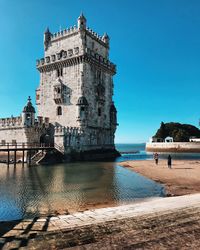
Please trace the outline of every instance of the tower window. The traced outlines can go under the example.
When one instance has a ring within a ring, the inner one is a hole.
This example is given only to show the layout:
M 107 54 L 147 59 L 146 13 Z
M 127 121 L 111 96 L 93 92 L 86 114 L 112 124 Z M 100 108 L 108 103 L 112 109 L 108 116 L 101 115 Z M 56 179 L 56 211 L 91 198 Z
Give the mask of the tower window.
M 57 108 L 57 114 L 58 116 L 62 115 L 62 107 L 60 106 L 58 107 Z
M 101 116 L 101 108 L 98 108 L 98 116 Z
M 63 68 L 59 68 L 58 70 L 57 68 L 57 77 L 63 76 Z
M 85 108 L 83 107 L 81 107 L 81 111 L 85 111 Z

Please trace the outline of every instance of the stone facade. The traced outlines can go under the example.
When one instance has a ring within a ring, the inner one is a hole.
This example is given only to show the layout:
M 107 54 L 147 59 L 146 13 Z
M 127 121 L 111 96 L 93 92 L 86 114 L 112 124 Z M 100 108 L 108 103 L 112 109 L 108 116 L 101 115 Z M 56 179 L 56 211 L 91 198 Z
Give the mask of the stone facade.
M 82 152 L 94 150 L 111 150 L 115 151 L 114 138 L 117 124 L 116 109 L 112 99 L 113 93 L 113 77 L 116 72 L 116 66 L 109 61 L 109 38 L 106 33 L 101 37 L 90 29 L 86 27 L 86 19 L 82 14 L 78 19 L 78 25 L 53 34 L 47 29 L 44 34 L 44 58 L 37 60 L 37 68 L 40 74 L 40 83 L 36 93 L 36 102 L 38 110 L 38 116 L 36 120 L 35 115 L 35 110 L 31 102 L 30 97 L 20 117 L 15 117 L 0 119 L 0 143 L 49 143 L 54 144 L 56 149 L 65 154 L 72 152 Z
M 94 149 L 107 148 L 114 149 L 114 136 L 117 124 L 116 115 L 116 109 L 112 100 L 113 92 L 113 76 L 116 72 L 116 66 L 109 61 L 109 38 L 106 33 L 101 37 L 90 29 L 86 27 L 86 19 L 82 14 L 78 19 L 78 25 L 54 34 L 52 34 L 48 28 L 44 34 L 44 58 L 37 60 L 37 68 L 40 73 L 40 85 L 36 92 L 36 97 L 39 116 L 44 116 L 49 117 L 49 121 L 55 128 L 53 137 L 51 135 L 53 142 L 66 152 L 68 152 L 72 149 L 76 151 L 84 151 Z

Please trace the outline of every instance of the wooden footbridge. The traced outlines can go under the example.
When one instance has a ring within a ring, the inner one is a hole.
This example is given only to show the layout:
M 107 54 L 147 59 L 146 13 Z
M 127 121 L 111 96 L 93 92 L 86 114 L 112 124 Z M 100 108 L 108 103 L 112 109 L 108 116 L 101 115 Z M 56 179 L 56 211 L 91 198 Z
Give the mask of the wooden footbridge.
M 3 153 L 5 157 L 7 154 L 7 160 L 5 160 L 5 161 L 9 167 L 10 164 L 14 164 L 15 167 L 17 163 L 17 153 L 21 153 L 22 156 L 20 160 L 18 160 L 22 163 L 23 167 L 26 161 L 28 165 L 31 165 L 32 158 L 40 152 L 43 154 L 43 152 L 50 151 L 56 148 L 54 144 L 48 144 L 50 145 L 45 144 L 27 143 L 14 143 L 16 144 L 11 143 L 8 143 L 4 144 L 0 144 L 0 154 Z M 12 156 L 13 158 L 10 157 Z

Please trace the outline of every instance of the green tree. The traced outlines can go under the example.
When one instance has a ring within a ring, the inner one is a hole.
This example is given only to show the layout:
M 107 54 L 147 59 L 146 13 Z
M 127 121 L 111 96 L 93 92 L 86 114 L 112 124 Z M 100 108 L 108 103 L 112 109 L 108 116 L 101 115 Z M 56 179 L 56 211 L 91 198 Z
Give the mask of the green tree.
M 175 142 L 188 142 L 189 141 L 189 137 L 190 137 L 187 131 L 182 129 L 179 129 L 176 133 L 174 139 Z

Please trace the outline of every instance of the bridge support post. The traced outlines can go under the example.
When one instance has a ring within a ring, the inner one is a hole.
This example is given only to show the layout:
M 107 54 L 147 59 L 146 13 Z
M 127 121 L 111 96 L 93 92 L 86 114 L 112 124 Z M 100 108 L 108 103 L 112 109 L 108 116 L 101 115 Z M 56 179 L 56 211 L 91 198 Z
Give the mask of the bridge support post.
M 24 159 L 25 161 L 24 157 L 24 153 L 25 153 L 23 149 L 22 154 L 22 165 L 24 168 Z
M 7 166 L 9 167 L 10 161 L 10 152 L 8 148 L 7 162 Z
M 16 156 L 17 151 L 15 149 L 14 154 L 14 167 L 16 167 L 16 165 L 17 161 Z
M 32 150 L 28 151 L 28 164 L 30 167 L 31 163 L 31 151 Z

